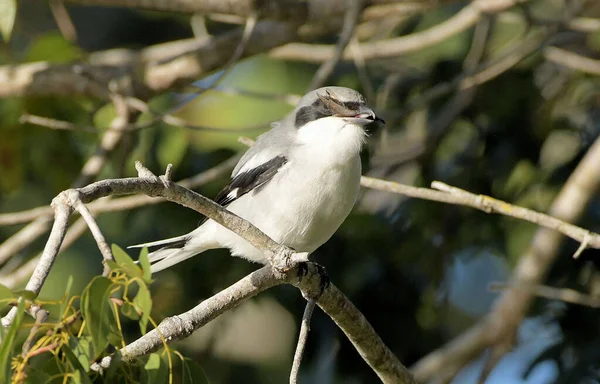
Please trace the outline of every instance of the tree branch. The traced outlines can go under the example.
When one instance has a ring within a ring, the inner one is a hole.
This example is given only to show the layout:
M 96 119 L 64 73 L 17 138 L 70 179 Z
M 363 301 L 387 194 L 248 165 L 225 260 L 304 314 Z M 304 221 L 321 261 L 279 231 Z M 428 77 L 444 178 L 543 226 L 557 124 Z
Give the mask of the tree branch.
M 312 90 L 322 86 L 333 71 L 340 60 L 344 51 L 348 45 L 353 35 L 360 16 L 361 12 L 366 0 L 350 0 L 350 3 L 344 17 L 344 21 L 340 37 L 336 46 L 333 56 L 322 64 L 314 75 L 308 90 Z
M 515 5 L 513 0 L 477 0 L 470 3 L 449 19 L 428 29 L 405 36 L 360 44 L 359 48 L 365 59 L 380 59 L 400 56 L 407 53 L 414 52 L 439 43 L 475 25 L 483 14 L 492 12 L 496 13 L 507 9 Z M 320 63 L 331 59 L 335 54 L 335 46 L 298 43 L 291 43 L 282 47 L 273 49 L 269 56 L 285 60 L 296 60 L 316 63 Z M 342 56 L 344 60 L 352 60 L 352 53 L 350 49 L 346 49 Z
M 552 264 L 558 256 L 563 233 L 546 228 L 539 228 L 535 234 L 529 247 L 515 267 L 510 281 L 510 286 L 496 302 L 492 311 L 477 324 L 439 349 L 427 355 L 415 364 L 412 370 L 419 381 L 427 381 L 434 376 L 451 377 L 467 363 L 478 356 L 486 347 L 512 342 L 518 327 L 535 297 L 534 293 L 521 287 L 521 285 L 534 286 L 541 283 Z M 549 209 L 549 215 L 565 222 L 575 222 L 582 214 L 590 200 L 600 188 L 600 175 L 597 171 L 597 166 L 600 162 L 600 138 L 596 140 L 568 179 Z
M 93 180 L 101 171 L 106 163 L 109 155 L 116 147 L 121 140 L 124 134 L 123 127 L 127 126 L 130 115 L 128 107 L 118 95 L 112 95 L 112 97 L 117 115 L 111 122 L 109 129 L 105 132 L 94 154 L 87 159 L 76 181 L 72 184 L 72 188 L 77 188 L 87 184 Z M 23 249 L 34 240 L 45 233 L 51 224 L 50 216 L 37 216 L 35 220 L 30 223 L 0 245 L 0 264 L 4 263 L 16 253 Z
M 0 81 L 4 85 L 0 90 L 0 97 L 36 95 L 67 95 L 72 96 L 83 95 L 109 100 L 111 92 L 139 98 L 145 100 L 155 95 L 184 86 L 221 67 L 228 62 L 243 36 L 243 31 L 239 29 L 220 36 L 201 39 L 191 39 L 160 44 L 137 51 L 125 50 L 114 50 L 91 54 L 88 59 L 89 64 L 77 63 L 58 65 L 43 62 L 5 66 L 0 66 Z M 251 56 L 295 40 L 297 36 L 297 25 L 293 23 L 273 22 L 265 21 L 256 24 L 242 57 Z M 114 83 L 114 89 L 109 90 L 109 82 Z
M 56 220 L 44 253 L 27 286 L 28 290 L 39 293 L 55 259 L 66 232 L 68 219 L 74 206 L 112 195 L 136 193 L 144 193 L 150 196 L 161 196 L 201 213 L 236 233 L 266 254 L 272 266 L 264 267 L 182 315 L 163 321 L 156 330 L 150 332 L 121 350 L 125 360 L 132 359 L 160 347 L 163 339 L 169 340 L 184 337 L 214 318 L 224 311 L 237 305 L 243 300 L 275 285 L 286 283 L 292 283 L 301 289 L 305 297 L 317 297 L 322 290 L 320 268 L 309 262 L 307 275 L 297 282 L 298 272 L 293 250 L 278 244 L 251 224 L 210 200 L 196 193 L 171 182 L 167 177 L 156 177 L 139 163 L 135 164 L 141 177 L 99 181 L 82 188 L 63 191 L 52 201 L 56 212 Z M 385 383 L 416 383 L 408 372 L 383 343 L 364 317 L 340 291 L 330 284 L 319 297 L 318 303 L 346 334 L 363 358 Z M 9 326 L 16 312 L 14 308 L 2 321 L 4 326 Z
M 308 337 L 308 333 L 310 329 L 310 323 L 316 302 L 312 299 L 308 299 L 302 319 L 301 326 L 296 349 L 290 374 L 290 384 L 297 384 L 298 382 L 299 371 Z
M 546 60 L 553 62 L 557 64 L 574 70 L 579 71 L 593 75 L 598 76 L 600 75 L 600 60 L 597 60 L 590 58 L 556 47 L 546 47 L 543 52 Z

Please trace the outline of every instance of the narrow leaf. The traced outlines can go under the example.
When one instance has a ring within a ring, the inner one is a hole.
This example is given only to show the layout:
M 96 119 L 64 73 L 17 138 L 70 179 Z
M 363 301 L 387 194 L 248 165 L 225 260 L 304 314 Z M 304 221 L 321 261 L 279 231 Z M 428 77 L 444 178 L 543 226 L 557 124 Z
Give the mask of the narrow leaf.
M 60 306 L 60 311 L 59 313 L 61 316 L 64 315 L 67 309 L 67 306 L 71 297 L 71 290 L 73 282 L 73 277 L 74 276 L 70 275 L 69 276 L 66 286 L 65 292 L 61 301 Z
M 182 384 L 201 384 L 205 383 L 208 384 L 209 380 L 206 374 L 199 364 L 192 360 L 187 358 L 182 361 Z
M 140 330 L 143 336 L 146 332 L 148 321 L 152 307 L 152 302 L 151 295 L 148 288 L 145 284 L 138 284 L 139 288 L 138 292 L 133 301 L 135 307 L 141 311 L 141 316 L 139 321 Z
M 63 345 L 61 348 L 61 352 L 65 355 L 69 363 L 72 367 L 74 371 L 71 378 L 75 383 L 92 384 L 92 382 L 87 373 L 85 369 L 82 365 L 80 361 L 74 353 L 69 347 L 68 345 Z
M 152 282 L 151 273 L 152 275 L 151 269 L 151 265 L 148 256 L 148 250 L 145 246 L 140 252 L 138 260 L 143 272 L 143 278 L 146 283 L 149 284 Z
M 150 354 L 142 372 L 143 374 L 143 378 L 142 382 L 149 384 L 162 384 L 167 382 L 168 374 L 168 368 L 167 364 L 163 361 L 158 353 Z
M 121 313 L 128 318 L 134 320 L 139 320 L 141 316 L 140 315 L 137 310 L 132 303 L 128 302 L 124 302 L 120 309 Z
M 78 339 L 74 337 L 69 337 L 69 345 L 73 353 L 77 358 L 80 363 L 84 368 L 85 372 L 89 372 L 90 367 L 93 362 L 94 354 L 92 340 L 90 336 L 83 336 Z
M 36 296 L 37 295 L 33 292 L 28 290 L 17 290 L 13 292 L 15 297 L 21 297 L 26 300 L 31 301 L 35 300 Z
M 112 244 L 112 252 L 115 259 L 118 265 L 128 276 L 133 277 L 141 277 L 143 276 L 141 268 L 134 263 L 134 262 L 125 251 L 115 244 Z
M 17 0 L 4 0 L 0 2 L 0 32 L 4 41 L 6 42 L 10 41 L 11 34 L 13 29 L 17 11 Z
M 95 276 L 84 291 L 81 298 L 81 305 L 82 315 L 86 322 L 86 329 L 91 338 L 94 349 L 94 359 L 102 353 L 109 343 L 109 336 L 115 324 L 115 318 L 111 306 L 110 297 L 113 284 L 110 280 L 102 276 Z
M 0 285 L 0 309 L 2 309 L 15 300 L 15 296 L 11 290 L 3 285 Z
M 11 353 L 13 348 L 13 344 L 19 327 L 23 319 L 25 312 L 25 307 L 26 305 L 25 300 L 19 300 L 17 308 L 16 316 L 8 330 L 3 336 L 1 345 L 0 346 L 0 380 L 6 383 L 11 382 L 11 372 L 10 368 L 11 358 Z

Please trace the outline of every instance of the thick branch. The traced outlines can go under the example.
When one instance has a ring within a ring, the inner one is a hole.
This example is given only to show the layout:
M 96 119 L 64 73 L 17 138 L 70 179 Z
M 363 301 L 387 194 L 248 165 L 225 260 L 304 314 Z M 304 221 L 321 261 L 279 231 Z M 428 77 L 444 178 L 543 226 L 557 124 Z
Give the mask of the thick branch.
M 160 347 L 164 339 L 168 341 L 188 335 L 226 310 L 237 305 L 243 300 L 277 284 L 296 282 L 298 278 L 297 264 L 292 262 L 292 250 L 275 242 L 251 224 L 210 200 L 196 193 L 169 181 L 169 167 L 164 177 L 156 177 L 137 162 L 136 167 L 141 177 L 100 181 L 81 188 L 64 191 L 55 198 L 56 220 L 44 253 L 27 287 L 38 294 L 57 255 L 66 232 L 68 219 L 73 207 L 110 195 L 144 193 L 150 196 L 162 196 L 201 213 L 236 233 L 265 253 L 275 267 L 269 266 L 261 269 L 184 314 L 162 322 L 158 329 L 151 332 L 123 349 L 124 359 L 132 359 Z M 310 263 L 308 274 L 296 283 L 306 297 L 319 297 L 318 304 L 342 329 L 364 359 L 385 383 L 415 383 L 408 372 L 383 343 L 364 317 L 341 292 L 331 284 L 321 295 L 321 277 L 319 268 Z M 5 327 L 11 323 L 15 312 L 11 311 L 3 320 Z
M 414 52 L 439 43 L 473 26 L 484 13 L 504 11 L 515 4 L 511 0 L 478 0 L 469 4 L 449 19 L 425 30 L 408 35 L 385 40 L 376 41 L 360 44 L 358 48 L 365 59 L 380 59 L 400 56 L 407 53 Z M 335 46 L 298 43 L 292 43 L 273 50 L 269 54 L 273 57 L 288 60 L 295 60 L 319 63 L 329 60 L 335 56 Z M 351 49 L 347 48 L 343 54 L 343 59 L 352 60 L 353 55 Z
M 298 282 L 297 268 L 291 269 L 285 272 L 278 271 L 268 266 L 254 272 L 185 313 L 163 320 L 158 327 L 125 347 L 121 351 L 124 360 L 129 361 L 158 349 L 163 345 L 163 340 L 169 342 L 186 337 L 224 312 L 239 305 L 242 301 L 274 286 L 286 283 L 295 285 L 309 296 L 314 296 L 316 291 L 321 291 L 321 278 L 320 269 L 311 263 L 307 274 Z M 385 345 L 362 314 L 332 283 L 320 295 L 317 303 L 334 321 L 347 336 L 360 354 L 384 383 L 417 384 L 413 377 Z M 104 368 L 109 366 L 111 358 L 107 357 L 101 361 L 100 366 Z
M 220 36 L 197 40 L 193 39 L 160 44 L 146 48 L 140 51 L 114 50 L 90 55 L 88 64 L 78 63 L 55 65 L 43 62 L 0 67 L 0 82 L 4 85 L 0 89 L 0 97 L 35 95 L 67 95 L 71 96 L 84 95 L 108 99 L 110 95 L 108 85 L 111 81 L 115 86 L 110 92 L 146 99 L 157 94 L 183 86 L 219 68 L 227 63 L 242 38 L 242 30 L 237 30 Z M 296 36 L 297 27 L 294 23 L 271 22 L 258 22 L 242 56 L 246 57 L 261 53 L 294 40 Z

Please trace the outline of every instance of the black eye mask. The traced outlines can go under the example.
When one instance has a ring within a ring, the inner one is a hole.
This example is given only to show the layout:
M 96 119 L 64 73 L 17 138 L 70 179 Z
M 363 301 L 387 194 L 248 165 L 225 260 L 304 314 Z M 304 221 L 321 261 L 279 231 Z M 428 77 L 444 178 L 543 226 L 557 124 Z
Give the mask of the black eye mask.
M 327 109 L 331 112 L 331 116 L 340 117 L 354 117 L 356 113 L 356 109 L 349 109 L 350 105 L 358 107 L 358 103 L 342 103 L 333 97 L 329 91 L 327 91 L 327 95 L 317 95 L 319 99 Z
M 298 129 L 309 122 L 322 118 L 331 116 L 340 117 L 355 117 L 359 108 L 360 104 L 359 102 L 340 102 L 330 91 L 326 91 L 325 95 L 318 94 L 318 99 L 311 105 L 300 108 L 297 112 L 295 120 L 295 127 Z

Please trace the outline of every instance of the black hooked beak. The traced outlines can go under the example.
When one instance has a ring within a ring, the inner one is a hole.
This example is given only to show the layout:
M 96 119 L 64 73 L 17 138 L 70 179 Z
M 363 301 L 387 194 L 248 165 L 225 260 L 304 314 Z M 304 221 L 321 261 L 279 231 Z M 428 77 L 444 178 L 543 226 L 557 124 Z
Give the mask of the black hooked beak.
M 364 119 L 371 120 L 374 122 L 379 122 L 383 124 L 385 124 L 385 120 L 377 116 L 373 110 L 369 108 L 366 108 L 362 109 L 361 107 L 360 113 L 355 116 L 356 118 L 360 118 Z

